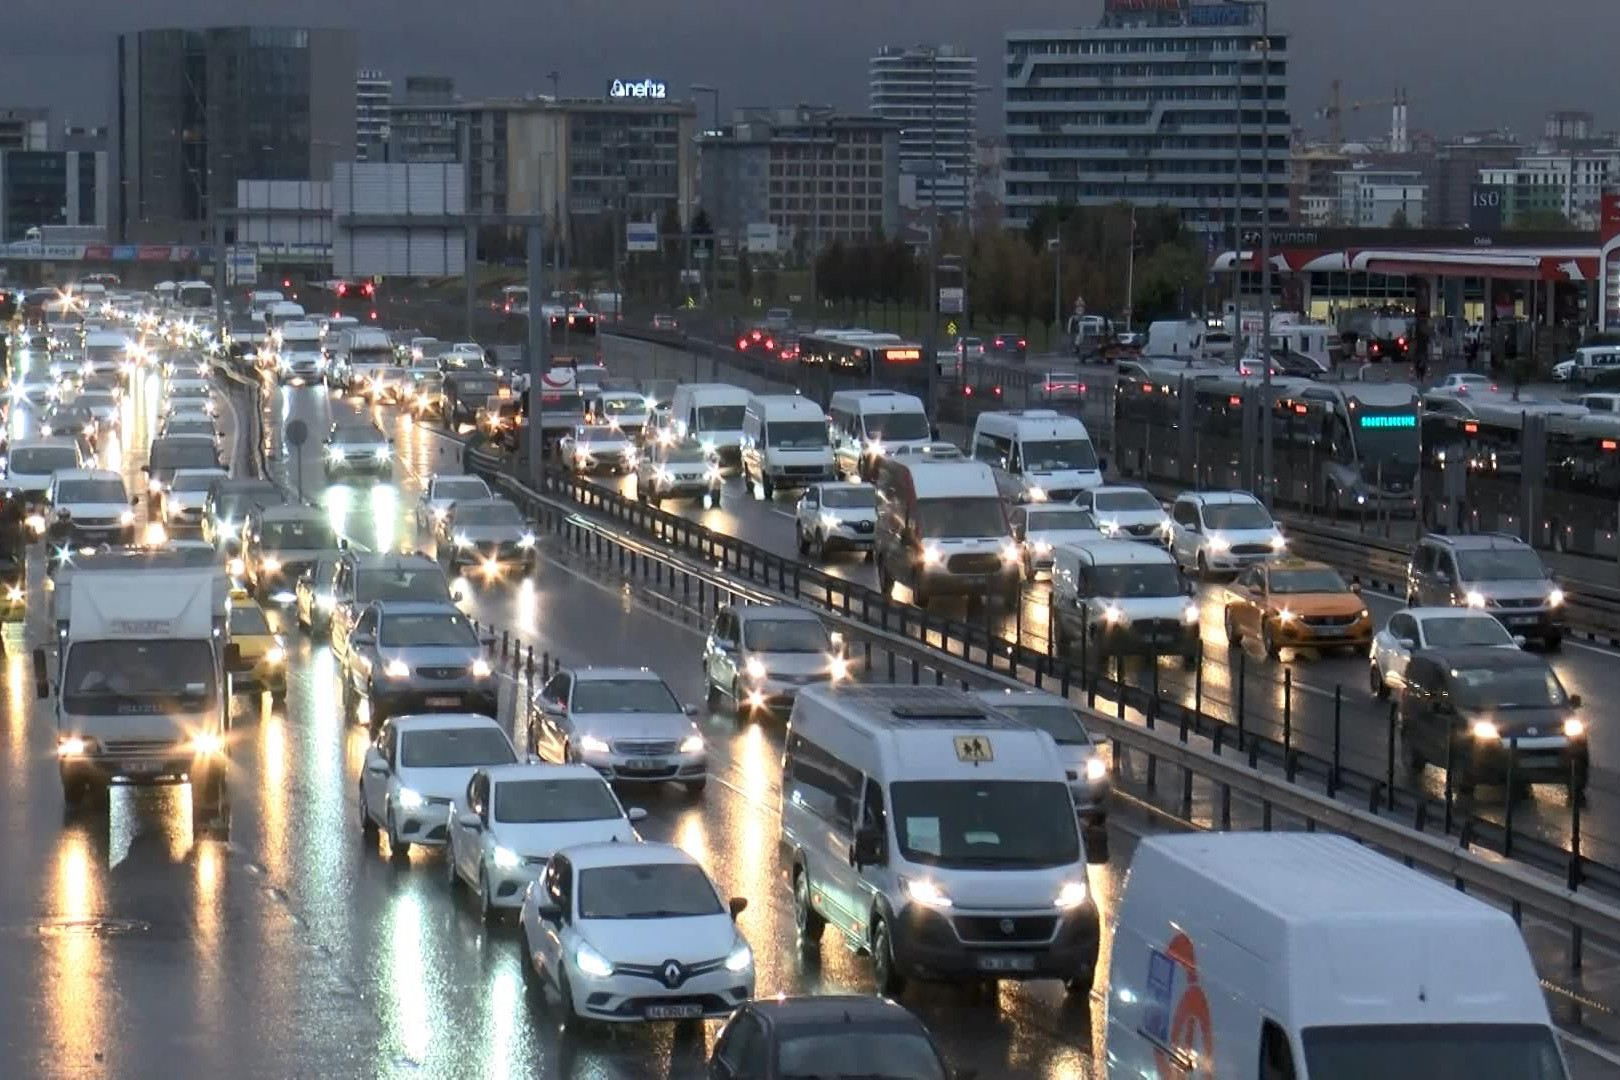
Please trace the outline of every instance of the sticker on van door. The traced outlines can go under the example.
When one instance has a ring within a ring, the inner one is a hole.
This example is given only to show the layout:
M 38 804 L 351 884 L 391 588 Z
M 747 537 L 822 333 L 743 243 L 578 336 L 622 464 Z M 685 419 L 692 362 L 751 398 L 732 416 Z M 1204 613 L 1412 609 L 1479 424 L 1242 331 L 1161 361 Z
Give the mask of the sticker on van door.
M 993 761 L 993 750 L 990 740 L 983 736 L 954 736 L 955 751 L 959 761 L 966 763 L 979 764 Z
M 1176 933 L 1166 951 L 1150 950 L 1146 986 L 1146 1012 L 1141 1034 L 1153 1043 L 1158 1080 L 1181 1080 L 1192 1077 L 1213 1077 L 1215 1068 L 1212 1023 L 1207 999 L 1200 985 L 1194 947 L 1185 933 Z

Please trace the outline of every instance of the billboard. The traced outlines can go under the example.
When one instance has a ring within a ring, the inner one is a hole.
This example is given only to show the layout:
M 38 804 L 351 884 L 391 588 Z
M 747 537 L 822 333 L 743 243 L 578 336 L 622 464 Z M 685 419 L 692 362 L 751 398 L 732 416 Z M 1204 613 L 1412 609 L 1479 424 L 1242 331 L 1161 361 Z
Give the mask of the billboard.
M 667 98 L 667 85 L 662 81 L 644 78 L 639 80 L 629 80 L 613 79 L 608 86 L 607 97 L 612 100 L 635 99 L 663 100 Z
M 1180 12 L 1184 0 L 1105 0 L 1105 12 L 1110 13 L 1162 12 L 1167 13 Z
M 774 253 L 779 250 L 779 233 L 778 226 L 772 223 L 749 223 L 746 228 L 746 250 L 751 254 L 763 254 Z
M 1477 183 L 1472 185 L 1468 219 L 1469 229 L 1477 235 L 1493 235 L 1500 231 L 1502 224 L 1504 198 L 1502 188 Z
M 1189 5 L 1186 11 L 1186 21 L 1189 26 L 1206 27 L 1223 27 L 1246 26 L 1253 22 L 1251 5 L 1234 3 L 1198 3 Z
M 655 252 L 659 250 L 659 241 L 656 222 L 627 222 L 625 236 L 626 252 Z

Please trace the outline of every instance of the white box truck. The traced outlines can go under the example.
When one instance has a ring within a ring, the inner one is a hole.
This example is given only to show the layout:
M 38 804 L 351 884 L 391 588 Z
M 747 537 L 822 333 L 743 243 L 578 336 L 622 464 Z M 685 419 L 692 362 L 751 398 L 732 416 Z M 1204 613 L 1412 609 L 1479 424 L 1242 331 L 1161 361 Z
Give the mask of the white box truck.
M 229 690 L 228 673 L 241 665 L 236 647 L 228 643 L 217 600 L 215 571 L 208 568 L 131 567 L 80 571 L 70 598 L 70 618 L 62 635 L 55 695 L 57 750 L 64 799 L 71 808 L 81 803 L 91 791 L 115 783 L 143 784 L 192 783 L 194 814 L 209 818 L 224 798 Z M 37 694 L 51 697 L 45 650 L 36 648 L 33 657 Z

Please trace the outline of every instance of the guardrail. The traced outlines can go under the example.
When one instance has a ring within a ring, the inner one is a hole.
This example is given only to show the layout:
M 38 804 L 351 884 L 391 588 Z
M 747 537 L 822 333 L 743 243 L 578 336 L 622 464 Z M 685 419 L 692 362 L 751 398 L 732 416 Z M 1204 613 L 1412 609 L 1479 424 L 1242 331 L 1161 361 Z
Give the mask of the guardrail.
M 1528 867 L 1488 858 L 1473 850 L 1485 836 L 1474 822 L 1466 822 L 1456 837 L 1426 834 L 1424 803 L 1411 824 L 1379 812 L 1380 789 L 1374 780 L 1368 807 L 1342 801 L 1353 777 L 1325 775 L 1325 790 L 1312 790 L 1298 753 L 1276 755 L 1278 747 L 1258 738 L 1233 744 L 1222 728 L 1205 732 L 1188 711 L 1161 713 L 1147 702 L 1147 722 L 1140 725 L 1093 708 L 1082 699 L 1095 688 L 1056 658 L 1029 655 L 1006 641 L 1007 652 L 949 652 L 945 621 L 889 603 L 857 585 L 831 604 L 808 593 L 807 585 L 825 590 L 831 582 L 819 572 L 736 544 L 688 521 L 645 508 L 636 516 L 642 527 L 629 535 L 580 511 L 579 491 L 565 474 L 546 472 L 537 491 L 503 471 L 501 459 L 470 449 L 465 462 L 514 498 L 536 521 L 551 550 L 609 565 L 702 617 L 731 599 L 809 604 L 821 610 L 860 651 L 865 671 L 886 672 L 890 682 L 959 684 L 966 688 L 1033 684 L 1060 694 L 1081 708 L 1094 734 L 1112 744 L 1114 774 L 1153 796 L 1168 788 L 1173 813 L 1197 827 L 1230 828 L 1236 803 L 1255 811 L 1251 823 L 1263 830 L 1291 826 L 1342 832 L 1465 890 L 1507 907 L 1518 921 L 1531 915 L 1567 933 L 1570 970 L 1580 970 L 1588 938 L 1620 946 L 1620 908 L 1577 888 L 1583 878 L 1579 856 L 1568 862 L 1569 880 L 1563 884 Z M 1191 807 L 1206 801 L 1213 809 L 1206 824 L 1196 820 Z M 525 671 L 532 684 L 535 668 L 532 650 Z M 550 671 L 549 657 L 541 659 L 541 678 Z

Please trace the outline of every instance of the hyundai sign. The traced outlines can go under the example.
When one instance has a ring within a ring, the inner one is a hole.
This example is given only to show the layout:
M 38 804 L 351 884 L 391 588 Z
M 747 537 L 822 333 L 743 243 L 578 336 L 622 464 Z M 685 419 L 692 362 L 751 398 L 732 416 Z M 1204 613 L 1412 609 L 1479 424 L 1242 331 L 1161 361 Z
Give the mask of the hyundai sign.
M 662 100 L 667 98 L 667 87 L 664 82 L 650 79 L 644 79 L 637 81 L 628 81 L 615 79 L 609 84 L 608 97 L 615 100 L 632 99 L 647 99 Z

